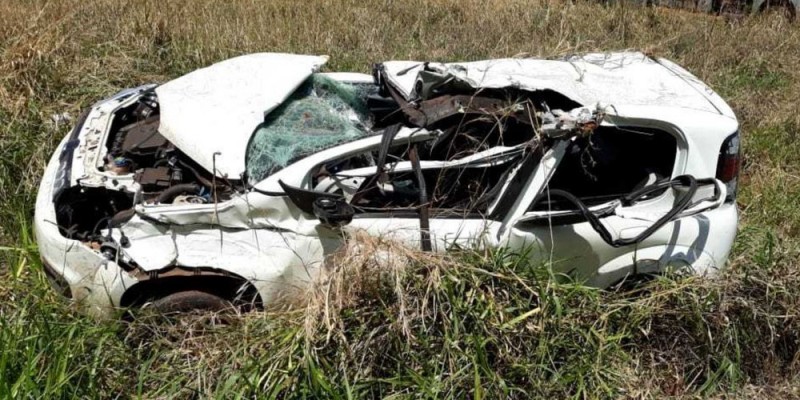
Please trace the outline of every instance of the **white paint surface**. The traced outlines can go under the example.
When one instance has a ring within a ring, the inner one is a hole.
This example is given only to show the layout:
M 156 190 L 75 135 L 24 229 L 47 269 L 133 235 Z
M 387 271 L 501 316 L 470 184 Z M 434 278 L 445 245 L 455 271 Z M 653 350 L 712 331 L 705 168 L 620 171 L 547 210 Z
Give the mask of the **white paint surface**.
M 510 58 L 458 63 L 427 63 L 430 70 L 449 75 L 475 88 L 507 88 L 512 87 L 530 91 L 553 90 L 585 106 L 604 105 L 641 105 L 679 107 L 722 114 L 732 118 L 733 112 L 713 91 L 690 73 L 673 63 L 663 59 L 655 59 L 638 52 L 620 52 L 616 53 L 596 53 L 556 60 Z M 408 98 L 415 97 L 414 86 L 418 73 L 423 69 L 424 63 L 416 61 L 391 61 L 383 64 L 389 76 L 389 82 Z
M 327 56 L 315 56 L 269 53 L 257 53 L 229 59 L 195 71 L 160 86 L 156 89 L 161 110 L 159 132 L 208 171 L 214 171 L 216 175 L 238 179 L 245 170 L 245 153 L 250 137 L 268 113 L 283 102 L 304 81 L 327 61 Z

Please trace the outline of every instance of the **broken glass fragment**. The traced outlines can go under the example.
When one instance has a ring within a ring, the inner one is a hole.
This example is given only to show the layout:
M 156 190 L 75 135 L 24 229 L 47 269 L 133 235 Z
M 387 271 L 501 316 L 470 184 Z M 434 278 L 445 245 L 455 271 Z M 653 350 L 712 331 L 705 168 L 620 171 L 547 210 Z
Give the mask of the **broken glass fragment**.
M 256 183 L 300 158 L 330 147 L 358 139 L 371 134 L 370 128 L 371 124 L 366 103 L 367 96 L 376 89 L 372 84 L 354 84 L 338 81 L 321 74 L 314 74 L 285 102 L 266 116 L 264 123 L 259 126 L 250 141 L 246 158 L 246 168 L 251 183 Z

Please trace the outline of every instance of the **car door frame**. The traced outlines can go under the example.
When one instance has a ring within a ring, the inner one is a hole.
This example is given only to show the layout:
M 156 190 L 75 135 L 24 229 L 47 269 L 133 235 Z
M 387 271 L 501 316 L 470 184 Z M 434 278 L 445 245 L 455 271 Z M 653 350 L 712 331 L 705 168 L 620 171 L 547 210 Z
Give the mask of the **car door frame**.
M 717 208 L 723 204 L 725 196 L 725 185 L 716 179 L 702 180 L 705 189 L 692 200 L 695 205 L 679 215 L 642 243 L 616 248 L 605 243 L 584 217 L 573 223 L 553 224 L 553 218 L 560 219 L 560 215 L 541 211 L 535 212 L 528 210 L 542 189 L 547 189 L 546 182 L 537 193 L 530 193 L 524 205 L 517 210 L 520 214 L 509 221 L 504 244 L 529 254 L 535 262 L 550 264 L 558 272 L 573 276 L 579 275 L 580 267 L 565 266 L 577 259 L 588 257 L 592 260 L 585 272 L 591 275 L 593 267 L 598 271 L 598 275 L 588 280 L 589 285 L 606 286 L 615 280 L 631 273 L 644 272 L 655 272 L 663 268 L 661 253 L 670 253 L 670 249 L 681 247 L 681 241 L 687 241 L 686 234 L 673 230 L 676 226 L 681 228 L 681 220 L 685 220 L 683 226 L 684 232 L 690 224 L 705 224 L 699 216 L 705 211 Z M 674 195 L 671 189 L 632 207 L 622 206 L 619 200 L 614 200 L 589 208 L 594 211 L 605 210 L 600 219 L 615 237 L 633 237 L 651 225 L 658 217 L 653 215 L 664 209 L 647 209 L 651 204 L 657 204 Z M 670 122 L 654 119 L 631 118 L 615 115 L 605 122 L 615 126 L 642 127 L 658 128 L 676 137 L 676 156 L 673 168 L 672 179 L 686 172 L 688 161 L 688 145 L 683 132 Z M 547 222 L 547 229 L 530 229 L 530 222 L 535 219 Z M 655 258 L 659 261 L 637 269 L 637 260 Z M 707 257 L 700 255 L 688 258 L 687 263 L 708 262 Z M 702 239 L 708 231 L 707 226 L 697 229 L 697 236 Z M 709 193 L 710 188 L 712 201 L 700 201 L 698 197 Z M 672 231 L 664 241 L 666 246 L 658 243 L 666 231 Z M 570 251 L 555 251 L 557 246 L 568 247 Z M 646 253 L 641 249 L 649 249 Z

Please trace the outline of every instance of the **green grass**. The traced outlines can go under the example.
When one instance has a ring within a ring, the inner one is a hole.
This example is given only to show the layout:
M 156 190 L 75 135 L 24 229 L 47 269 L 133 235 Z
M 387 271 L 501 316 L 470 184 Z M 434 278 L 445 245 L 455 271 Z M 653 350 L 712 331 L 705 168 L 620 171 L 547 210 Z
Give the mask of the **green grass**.
M 442 0 L 368 3 L 352 0 L 300 3 L 284 0 L 223 2 L 30 0 L 0 3 L 0 287 L 0 398 L 183 398 L 214 397 L 225 398 L 492 398 L 564 397 L 587 398 L 652 397 L 799 397 L 800 231 L 800 113 L 800 27 L 775 16 L 735 19 L 671 10 L 581 2 L 573 4 L 516 0 L 492 2 Z M 618 291 L 602 291 L 552 280 L 545 266 L 528 265 L 522 258 L 500 251 L 431 257 L 409 251 L 405 269 L 374 265 L 377 261 L 351 254 L 331 282 L 334 303 L 322 308 L 315 297 L 308 309 L 254 313 L 198 334 L 203 317 L 170 323 L 138 322 L 130 326 L 87 318 L 50 290 L 41 267 L 30 227 L 37 182 L 50 153 L 70 127 L 53 123 L 52 115 L 67 112 L 75 119 L 81 109 L 119 89 L 153 81 L 163 81 L 227 57 L 255 51 L 284 51 L 332 55 L 328 70 L 368 71 L 372 62 L 390 59 L 468 60 L 515 55 L 556 56 L 576 52 L 630 48 L 673 59 L 719 91 L 732 106 L 741 120 L 745 161 L 739 202 L 742 220 L 730 266 L 719 280 L 669 277 Z M 368 274 L 379 267 L 391 273 Z

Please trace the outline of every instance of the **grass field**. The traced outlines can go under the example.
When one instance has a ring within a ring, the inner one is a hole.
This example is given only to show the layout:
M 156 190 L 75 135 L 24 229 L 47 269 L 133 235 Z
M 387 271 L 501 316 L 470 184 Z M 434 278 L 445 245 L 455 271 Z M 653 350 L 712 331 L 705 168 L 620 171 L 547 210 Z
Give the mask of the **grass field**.
M 572 397 L 800 397 L 800 64 L 800 26 L 777 16 L 731 19 L 681 11 L 583 2 L 442 0 L 294 2 L 290 0 L 192 1 L 0 0 L 0 397 L 19 398 L 125 397 L 437 398 Z M 70 125 L 51 117 L 65 112 L 75 118 L 81 109 L 119 89 L 153 81 L 163 81 L 230 56 L 259 51 L 280 51 L 331 55 L 328 69 L 368 71 L 372 62 L 390 59 L 470 60 L 515 55 L 547 56 L 633 48 L 678 62 L 715 88 L 732 106 L 742 122 L 744 165 L 739 202 L 742 220 L 731 264 L 719 280 L 663 279 L 635 288 L 611 292 L 551 282 L 545 268 L 526 265 L 520 258 L 501 252 L 460 254 L 446 259 L 409 252 L 409 267 L 380 278 L 361 273 L 373 262 L 354 253 L 331 289 L 334 301 L 322 308 L 314 300 L 307 309 L 249 314 L 199 336 L 187 320 L 181 325 L 137 323 L 130 327 L 89 319 L 58 298 L 44 278 L 30 226 L 36 187 L 47 158 Z

